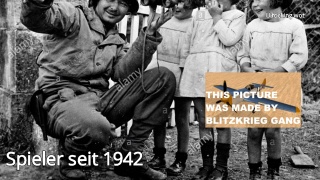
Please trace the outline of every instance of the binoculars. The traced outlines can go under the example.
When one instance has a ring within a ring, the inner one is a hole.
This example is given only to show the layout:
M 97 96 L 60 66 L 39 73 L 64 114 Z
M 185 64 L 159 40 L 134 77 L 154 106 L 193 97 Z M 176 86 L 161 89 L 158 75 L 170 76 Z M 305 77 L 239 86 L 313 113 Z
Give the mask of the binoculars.
M 180 2 L 182 1 L 180 0 L 141 0 L 141 4 L 145 6 L 153 6 L 158 5 L 163 6 L 167 8 L 170 8 L 174 6 Z M 184 2 L 185 6 L 192 8 L 200 7 L 205 5 L 205 0 L 185 0 Z

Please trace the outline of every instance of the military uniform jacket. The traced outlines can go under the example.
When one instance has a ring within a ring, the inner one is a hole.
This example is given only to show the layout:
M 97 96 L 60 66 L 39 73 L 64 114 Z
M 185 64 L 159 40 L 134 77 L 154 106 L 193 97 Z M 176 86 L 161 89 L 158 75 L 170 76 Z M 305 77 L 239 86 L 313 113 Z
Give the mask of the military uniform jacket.
M 48 34 L 44 37 L 43 50 L 37 60 L 39 66 L 39 77 L 36 83 L 36 88 L 47 88 L 56 90 L 65 86 L 69 87 L 74 80 L 87 88 L 75 84 L 71 87 L 76 91 L 88 91 L 88 87 L 93 89 L 106 91 L 109 85 L 107 80 L 111 79 L 117 82 L 127 77 L 133 72 L 141 69 L 144 31 L 142 30 L 138 38 L 132 45 L 130 49 L 126 48 L 126 42 L 121 34 L 119 34 L 115 27 L 105 28 L 103 24 L 92 8 L 77 6 L 67 2 L 63 2 L 53 3 L 53 0 L 49 0 L 42 3 L 35 2 L 31 0 L 25 0 L 22 6 L 21 17 L 21 21 L 26 27 L 35 32 Z M 148 64 L 162 39 L 161 34 L 154 36 L 147 35 L 145 49 L 145 68 Z M 107 33 L 104 29 L 110 29 Z

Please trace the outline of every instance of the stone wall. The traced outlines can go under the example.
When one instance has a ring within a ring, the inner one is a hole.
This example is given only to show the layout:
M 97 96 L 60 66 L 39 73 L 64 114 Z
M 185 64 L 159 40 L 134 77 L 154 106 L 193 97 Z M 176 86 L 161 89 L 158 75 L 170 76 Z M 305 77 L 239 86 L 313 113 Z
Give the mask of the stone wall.
M 0 40 L 0 106 L 0 127 L 11 127 L 23 112 L 23 107 L 27 98 L 32 92 L 34 88 L 34 82 L 37 77 L 37 66 L 35 62 L 37 56 L 41 50 L 41 35 L 36 34 L 29 31 L 21 25 L 19 19 L 21 0 L 10 1 L 6 0 L 1 0 L 0 6 Z

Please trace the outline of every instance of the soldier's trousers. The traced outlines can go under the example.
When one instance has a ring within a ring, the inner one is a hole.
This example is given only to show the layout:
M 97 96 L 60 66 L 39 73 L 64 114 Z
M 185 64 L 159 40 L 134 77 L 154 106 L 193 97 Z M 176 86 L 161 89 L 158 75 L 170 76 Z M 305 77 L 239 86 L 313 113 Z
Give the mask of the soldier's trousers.
M 110 89 L 102 95 L 98 95 L 94 92 L 90 92 L 78 95 L 71 99 L 66 101 L 59 101 L 49 110 L 49 122 L 48 124 L 49 134 L 62 140 L 65 148 L 71 153 L 81 154 L 90 151 L 95 152 L 100 150 L 107 144 L 110 133 L 110 123 L 115 124 L 117 128 L 133 118 L 133 123 L 128 136 L 122 147 L 123 151 L 131 152 L 142 151 L 144 146 L 144 142 L 149 136 L 153 128 L 166 122 L 170 106 L 174 95 L 175 87 L 175 78 L 172 72 L 165 68 L 160 67 L 160 75 L 157 68 L 146 71 L 143 78 L 143 87 L 141 77 L 124 79 L 119 83 L 116 84 Z

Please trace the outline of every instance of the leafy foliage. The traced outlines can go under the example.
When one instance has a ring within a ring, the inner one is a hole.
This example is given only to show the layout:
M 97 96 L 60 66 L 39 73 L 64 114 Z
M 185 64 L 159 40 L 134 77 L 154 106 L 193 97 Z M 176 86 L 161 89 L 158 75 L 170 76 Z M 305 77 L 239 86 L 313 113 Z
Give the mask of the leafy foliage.
M 32 118 L 25 118 L 23 114 L 21 114 L 17 120 L 11 127 L 7 127 L 3 129 L 0 129 L 0 164 L 1 162 L 5 162 L 7 161 L 6 157 L 6 153 L 11 152 L 15 152 L 16 154 L 27 155 L 28 151 L 33 152 L 34 150 L 33 144 L 32 141 L 32 133 L 31 135 L 33 122 Z

